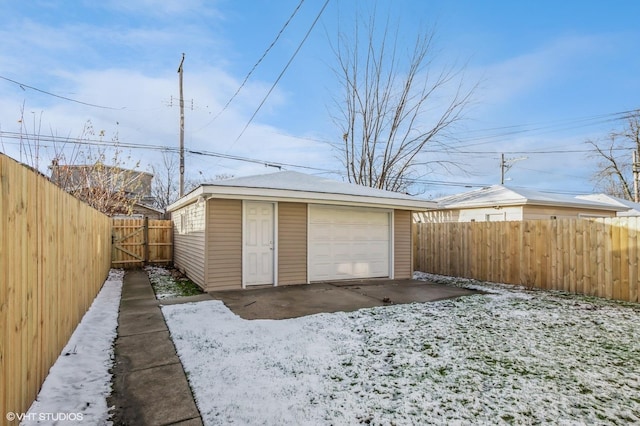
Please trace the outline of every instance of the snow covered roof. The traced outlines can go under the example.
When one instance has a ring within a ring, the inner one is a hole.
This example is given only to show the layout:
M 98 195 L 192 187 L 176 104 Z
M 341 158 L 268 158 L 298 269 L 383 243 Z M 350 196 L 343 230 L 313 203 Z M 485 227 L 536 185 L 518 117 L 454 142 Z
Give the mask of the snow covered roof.
M 530 189 L 512 188 L 501 185 L 494 185 L 492 186 L 441 198 L 434 200 L 437 202 L 440 209 L 448 209 L 471 208 L 501 206 L 530 205 L 537 205 L 561 207 L 575 207 L 579 208 L 618 211 L 624 210 L 624 208 L 601 202 L 581 199 L 568 195 L 536 191 Z
M 580 195 L 575 198 L 593 201 L 608 204 L 623 207 L 627 210 L 618 212 L 617 216 L 640 216 L 640 203 L 636 203 L 628 200 L 623 199 L 605 194 L 592 194 L 588 195 Z
M 350 205 L 365 205 L 373 207 L 397 208 L 422 211 L 436 208 L 436 203 L 406 194 L 378 189 L 292 171 L 282 171 L 273 173 L 227 179 L 204 184 L 170 206 L 167 210 L 171 211 L 191 202 L 195 198 L 212 196 L 220 198 L 263 199 L 283 199 L 287 200 Z

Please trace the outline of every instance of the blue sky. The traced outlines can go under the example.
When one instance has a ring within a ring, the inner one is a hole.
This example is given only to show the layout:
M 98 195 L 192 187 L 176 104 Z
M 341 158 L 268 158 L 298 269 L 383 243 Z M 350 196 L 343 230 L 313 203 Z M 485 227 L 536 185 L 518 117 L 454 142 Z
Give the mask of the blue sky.
M 222 114 L 218 115 L 298 4 L 299 0 L 210 1 L 200 0 L 165 1 L 145 0 L 115 1 L 39 1 L 19 2 L 0 0 L 0 15 L 7 17 L 0 28 L 0 115 L 0 149 L 15 158 L 22 156 L 16 132 L 36 133 L 59 140 L 57 147 L 70 155 L 73 145 L 59 142 L 80 136 L 88 119 L 106 142 L 117 136 L 120 143 L 178 147 L 178 65 L 183 51 L 186 55 L 184 66 L 185 144 L 188 149 L 307 167 L 286 168 L 340 178 L 341 166 L 329 143 L 339 141 L 342 135 L 329 114 L 340 93 L 331 67 L 336 63 L 330 44 L 335 42 L 338 28 L 348 31 L 356 13 L 366 14 L 376 5 L 378 13 L 400 23 L 402 37 L 410 38 L 418 29 L 435 27 L 438 53 L 433 69 L 450 64 L 464 66 L 467 83 L 480 83 L 464 122 L 453 134 L 458 153 L 433 152 L 434 158 L 458 162 L 462 167 L 449 173 L 437 169 L 425 177 L 424 196 L 431 197 L 468 190 L 463 186 L 500 183 L 499 155 L 505 151 L 507 158 L 523 158 L 507 173 L 510 185 L 550 191 L 592 193 L 594 161 L 587 156 L 584 140 L 602 137 L 625 124 L 616 113 L 640 108 L 640 58 L 638 54 L 640 3 L 635 1 L 489 1 L 331 0 L 293 62 L 245 132 L 237 139 L 306 33 L 326 0 L 305 0 L 296 16 L 233 102 Z M 239 176 L 276 170 L 257 164 L 189 153 L 185 159 L 190 178 L 212 178 L 219 174 Z M 125 153 L 144 170 L 161 161 L 160 149 L 125 149 Z M 40 168 L 44 171 L 56 149 L 43 137 L 39 154 Z M 13 80 L 55 95 L 107 108 L 99 108 L 55 97 L 5 80 Z

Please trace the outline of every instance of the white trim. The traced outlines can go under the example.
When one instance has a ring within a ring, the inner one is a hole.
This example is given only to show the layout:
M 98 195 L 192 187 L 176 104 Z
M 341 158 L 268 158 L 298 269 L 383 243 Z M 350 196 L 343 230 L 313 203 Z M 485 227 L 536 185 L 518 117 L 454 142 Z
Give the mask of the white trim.
M 276 287 L 278 286 L 278 266 L 279 262 L 278 260 L 279 256 L 278 227 L 278 219 L 279 215 L 278 210 L 278 203 L 273 201 L 273 263 L 272 267 L 273 275 L 273 286 Z
M 307 211 L 306 224 L 306 233 L 307 237 L 306 246 L 306 284 L 311 284 L 310 277 L 310 271 L 311 263 L 309 254 L 310 240 L 310 217 L 311 205 L 307 203 L 306 213 Z
M 246 268 L 245 261 L 246 263 L 245 256 L 245 250 L 244 245 L 245 247 L 246 225 L 246 200 L 242 200 L 242 213 L 241 211 L 242 218 L 241 229 L 242 227 L 241 236 L 241 275 L 242 289 L 246 289 L 246 283 L 245 272 Z
M 395 279 L 395 261 L 394 263 L 395 255 L 395 210 L 390 210 L 392 211 L 388 214 L 389 226 L 389 278 L 391 279 Z
M 277 277 L 278 267 L 277 269 L 278 260 L 277 225 L 277 203 L 273 202 L 269 202 L 272 206 L 272 221 L 273 244 L 272 267 L 272 275 L 271 280 L 274 287 L 278 285 Z M 246 206 L 248 203 L 257 202 L 254 200 L 242 200 L 242 237 L 241 235 L 242 257 L 242 269 L 241 273 L 242 277 L 242 288 L 245 289 L 247 288 L 245 272 L 246 268 L 245 246 L 246 226 Z M 269 285 L 268 283 L 263 285 Z

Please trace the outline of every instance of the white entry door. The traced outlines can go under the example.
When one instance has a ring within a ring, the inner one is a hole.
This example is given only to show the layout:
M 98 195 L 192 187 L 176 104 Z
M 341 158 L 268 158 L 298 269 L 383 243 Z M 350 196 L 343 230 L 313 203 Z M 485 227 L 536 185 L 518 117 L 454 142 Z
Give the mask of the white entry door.
M 255 285 L 274 284 L 274 204 L 262 202 L 245 202 L 244 247 L 244 264 L 243 273 L 245 285 Z

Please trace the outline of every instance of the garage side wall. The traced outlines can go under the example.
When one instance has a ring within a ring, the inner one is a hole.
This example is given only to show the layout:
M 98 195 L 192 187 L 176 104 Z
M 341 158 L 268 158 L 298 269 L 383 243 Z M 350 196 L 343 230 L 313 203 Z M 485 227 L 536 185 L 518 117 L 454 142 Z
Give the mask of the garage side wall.
M 205 259 L 205 202 L 191 204 L 171 213 L 171 219 L 173 223 L 174 235 L 174 266 L 187 275 L 187 277 L 204 289 L 205 285 L 204 261 Z
M 412 266 L 412 216 L 410 211 L 394 210 L 394 279 L 405 279 L 412 278 L 413 273 Z
M 242 289 L 242 200 L 210 199 L 208 203 L 207 216 L 207 232 L 206 236 L 207 252 L 207 272 L 206 291 Z
M 307 204 L 303 203 L 293 203 L 283 202 L 278 204 L 278 285 L 303 284 L 307 282 Z

